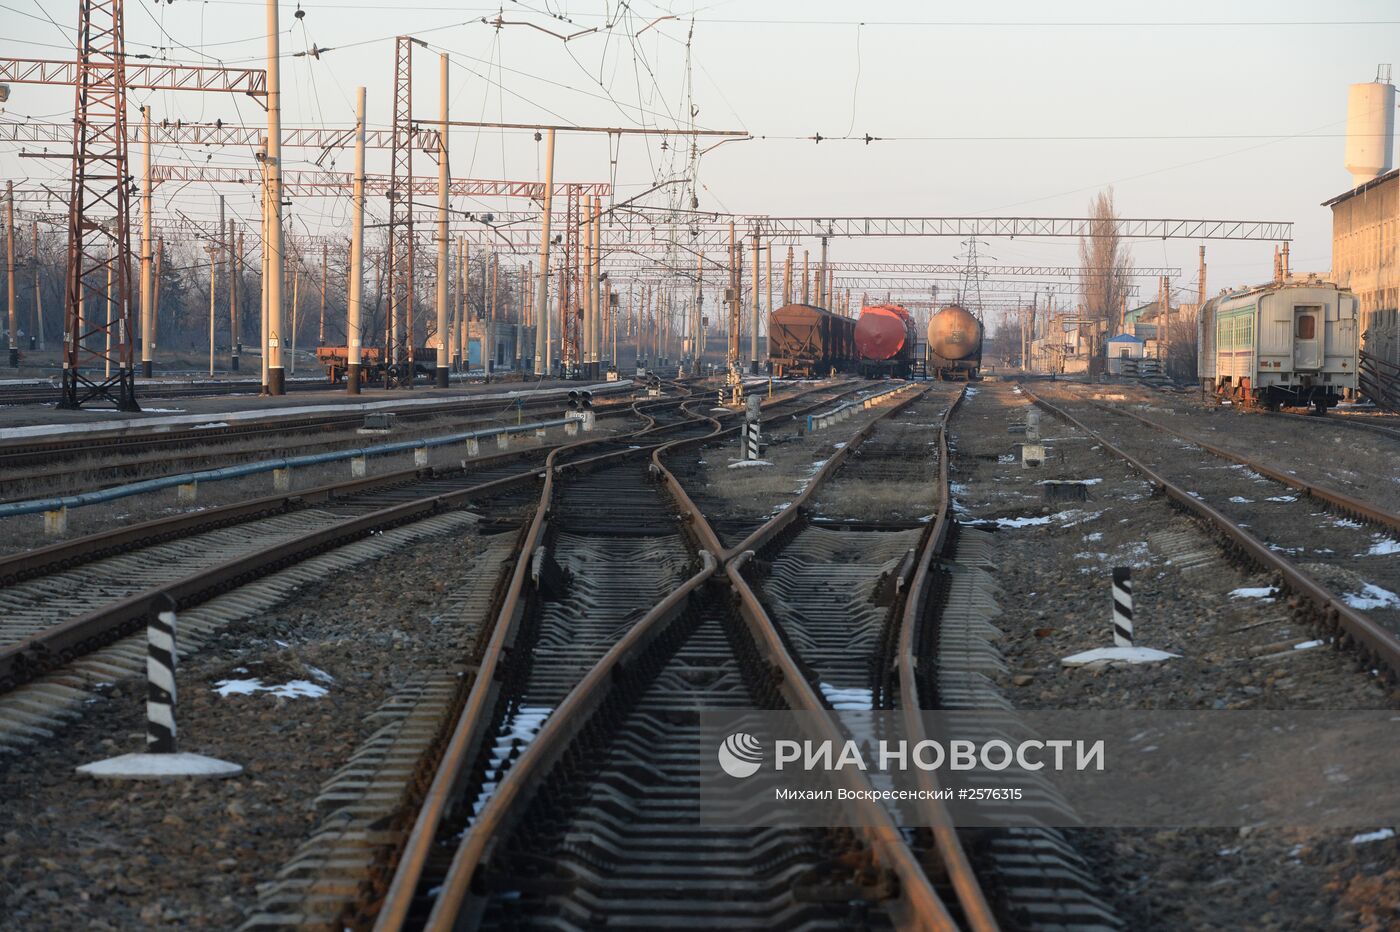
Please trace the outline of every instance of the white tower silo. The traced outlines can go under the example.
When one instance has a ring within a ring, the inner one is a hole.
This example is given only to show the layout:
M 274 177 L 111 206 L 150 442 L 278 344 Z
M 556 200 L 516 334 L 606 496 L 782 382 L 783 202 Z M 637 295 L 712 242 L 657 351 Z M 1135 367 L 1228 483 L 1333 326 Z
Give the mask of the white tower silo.
M 1390 170 L 1392 166 L 1392 158 L 1396 89 L 1390 81 L 1390 65 L 1380 65 L 1375 82 L 1349 85 L 1345 168 L 1353 174 L 1353 187 L 1357 187 Z

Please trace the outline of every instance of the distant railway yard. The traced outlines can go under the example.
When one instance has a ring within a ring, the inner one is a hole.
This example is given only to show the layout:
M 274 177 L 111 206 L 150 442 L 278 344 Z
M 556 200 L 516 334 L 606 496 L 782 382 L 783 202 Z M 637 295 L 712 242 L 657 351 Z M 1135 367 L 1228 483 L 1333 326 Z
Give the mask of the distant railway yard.
M 272 479 L 271 472 L 143 492 L 130 483 L 134 456 L 146 481 L 258 461 L 248 442 L 163 413 L 125 426 L 110 449 L 90 444 L 77 466 L 52 449 L 63 494 L 135 491 L 70 512 L 62 532 L 42 510 L 12 515 L 0 568 L 0 821 L 6 825 L 4 911 L 20 927 L 431 927 L 468 914 L 489 925 L 628 916 L 661 928 L 702 914 L 708 923 L 745 926 L 782 911 L 808 922 L 902 921 L 938 902 L 956 924 L 1075 928 L 1367 926 L 1388 913 L 1400 861 L 1384 825 L 1348 829 L 1072 827 L 970 829 L 953 833 L 707 828 L 693 819 L 704 795 L 693 760 L 700 709 L 1123 711 L 1395 710 L 1400 659 L 1400 440 L 1385 417 L 1359 407 L 1303 420 L 1124 381 L 1053 380 L 1010 373 L 968 383 L 845 378 L 749 381 L 755 409 L 715 406 L 722 382 L 663 375 L 601 385 L 586 411 L 563 388 L 530 394 L 518 413 L 505 385 L 447 399 L 368 437 L 377 443 L 458 439 L 369 458 L 362 476 L 349 471 L 368 414 L 311 392 L 294 414 L 257 419 L 254 447 L 306 450 L 347 456 Z M 147 621 L 165 596 L 176 608 L 179 748 L 241 766 L 230 779 L 115 786 L 74 769 L 141 746 L 148 716 Z M 1132 571 L 1133 644 L 1167 653 L 1166 662 L 1065 665 L 1066 658 L 1113 644 L 1109 594 L 1114 567 Z M 24 456 L 63 436 L 38 433 L 0 447 L 14 507 L 50 494 Z M 791 880 L 819 876 L 850 891 L 838 902 L 796 894 Z M 718 843 L 738 859 L 728 875 L 705 852 Z M 750 423 L 760 424 L 759 457 L 746 454 Z M 606 871 L 589 843 L 608 837 Z

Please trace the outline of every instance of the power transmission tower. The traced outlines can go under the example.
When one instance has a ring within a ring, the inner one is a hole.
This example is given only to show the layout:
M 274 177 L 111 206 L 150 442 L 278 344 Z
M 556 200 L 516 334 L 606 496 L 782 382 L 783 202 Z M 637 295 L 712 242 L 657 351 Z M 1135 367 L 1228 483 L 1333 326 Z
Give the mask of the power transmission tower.
M 126 91 L 122 0 L 87 0 L 80 5 L 75 82 L 74 145 L 69 204 L 63 361 L 60 408 L 75 409 L 92 400 L 109 400 L 122 411 L 139 411 L 135 395 L 134 361 L 130 306 L 131 277 L 129 219 L 131 180 L 127 170 Z M 107 300 L 106 285 L 110 274 L 114 283 L 113 305 L 98 314 L 91 310 Z

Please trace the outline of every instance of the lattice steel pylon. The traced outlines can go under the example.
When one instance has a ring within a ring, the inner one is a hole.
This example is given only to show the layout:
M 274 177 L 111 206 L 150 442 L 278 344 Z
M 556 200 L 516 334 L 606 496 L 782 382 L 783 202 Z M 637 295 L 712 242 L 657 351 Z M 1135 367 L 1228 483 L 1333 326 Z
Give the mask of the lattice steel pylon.
M 69 206 L 61 408 L 75 409 L 90 401 L 108 400 L 124 411 L 137 411 L 134 375 L 134 336 L 131 324 L 130 197 L 131 179 L 127 171 L 126 91 L 122 0 L 82 0 L 79 13 L 72 170 Z M 111 313 L 93 311 L 107 301 L 108 269 L 114 284 Z M 83 368 L 91 363 L 91 377 Z
M 412 108 L 412 45 L 419 41 L 407 36 L 397 36 L 395 44 L 395 67 L 393 83 L 394 107 L 391 148 L 391 172 L 388 192 L 389 208 L 388 239 L 389 258 L 387 283 L 390 297 L 390 310 L 386 330 L 386 357 L 392 364 L 386 368 L 386 387 L 392 384 L 412 387 L 414 374 L 414 233 L 412 191 L 412 159 L 414 132 L 411 120 Z

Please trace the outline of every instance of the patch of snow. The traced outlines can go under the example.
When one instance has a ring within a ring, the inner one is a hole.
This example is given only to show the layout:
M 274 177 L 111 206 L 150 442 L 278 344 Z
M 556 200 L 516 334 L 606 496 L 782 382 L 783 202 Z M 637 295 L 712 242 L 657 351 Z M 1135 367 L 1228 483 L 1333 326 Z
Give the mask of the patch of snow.
M 820 686 L 823 695 L 836 711 L 870 711 L 873 707 L 872 690 L 866 687 L 851 687 L 841 688 L 822 682 Z
M 1163 651 L 1144 647 L 1120 647 L 1116 646 L 1092 649 L 1063 658 L 1061 664 L 1067 667 L 1093 667 L 1117 664 L 1127 664 L 1131 665 L 1159 663 L 1180 656 Z
M 766 467 L 774 465 L 771 461 L 761 460 L 742 460 L 729 463 L 727 467 L 728 469 L 755 467 Z
M 1096 542 L 1103 538 L 1103 532 L 1094 532 L 1084 536 L 1085 541 Z
M 224 697 L 239 695 L 249 695 L 259 692 L 268 692 L 283 698 L 319 698 L 327 695 L 327 689 L 323 686 L 304 680 L 293 680 L 286 683 L 272 686 L 264 686 L 259 678 L 252 679 L 224 680 L 215 684 L 215 691 Z
M 335 683 L 334 677 L 325 671 L 313 666 L 308 665 L 307 669 L 313 678 L 328 683 Z
M 1303 650 L 1315 648 L 1321 646 L 1325 643 L 1323 640 L 1310 640 L 1293 645 L 1293 650 Z
M 203 429 L 222 428 L 230 426 L 225 422 L 219 421 L 195 425 L 192 429 L 196 430 Z M 151 409 L 143 409 L 147 411 Z
M 1272 496 L 1265 499 L 1266 501 L 1275 502 L 1293 502 L 1297 500 L 1297 496 L 1280 495 L 1282 496 Z
M 847 442 L 838 442 L 833 444 L 834 449 L 840 450 L 847 446 Z
M 1278 590 L 1273 587 L 1243 587 L 1232 590 L 1228 593 L 1229 597 L 1238 599 L 1245 598 L 1259 599 L 1271 601 L 1278 595 Z
M 1351 529 L 1358 528 L 1362 526 L 1359 522 L 1353 519 L 1345 518 L 1335 518 L 1332 523 L 1335 527 Z
M 1391 828 L 1382 828 L 1375 831 L 1356 835 L 1352 837 L 1351 842 L 1354 845 L 1358 845 L 1378 841 L 1386 840 L 1395 837 L 1395 831 Z
M 1367 556 L 1371 556 L 1388 555 L 1400 553 L 1400 542 L 1392 538 L 1377 535 L 1373 544 L 1365 554 Z
M 1252 503 L 1252 500 L 1239 496 L 1232 496 L 1229 500 L 1231 503 L 1242 504 Z
M 1361 610 L 1366 610 L 1378 608 L 1391 608 L 1400 607 L 1400 595 L 1373 584 L 1365 583 L 1360 593 L 1353 593 L 1342 596 L 1348 606 Z

